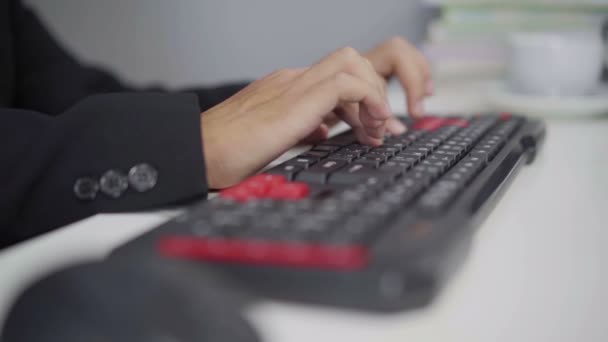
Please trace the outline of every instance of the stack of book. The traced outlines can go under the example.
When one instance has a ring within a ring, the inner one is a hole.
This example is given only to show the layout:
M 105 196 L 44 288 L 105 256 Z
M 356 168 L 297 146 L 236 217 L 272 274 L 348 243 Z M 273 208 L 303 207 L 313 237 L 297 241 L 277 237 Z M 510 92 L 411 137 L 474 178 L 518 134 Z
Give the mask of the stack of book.
M 427 4 L 440 8 L 440 15 L 430 26 L 427 40 L 423 48 L 433 65 L 437 77 L 450 77 L 466 75 L 497 77 L 504 72 L 507 56 L 507 46 L 506 41 L 509 34 L 515 32 L 566 30 L 599 30 L 608 17 L 608 0 L 424 0 Z

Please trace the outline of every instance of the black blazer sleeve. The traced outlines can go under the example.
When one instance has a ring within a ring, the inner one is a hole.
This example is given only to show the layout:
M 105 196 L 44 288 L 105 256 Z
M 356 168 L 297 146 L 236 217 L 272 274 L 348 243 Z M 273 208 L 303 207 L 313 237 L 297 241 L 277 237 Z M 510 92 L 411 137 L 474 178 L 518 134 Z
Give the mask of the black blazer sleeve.
M 141 92 L 126 85 L 102 70 L 81 65 L 55 41 L 32 12 L 20 5 L 18 1 L 11 0 L 11 30 L 14 71 L 12 108 L 0 108 L 0 247 L 10 244 L 100 212 L 132 211 L 166 205 L 206 195 L 207 190 L 201 132 L 200 112 L 232 95 L 244 85 L 195 90 L 193 94 L 177 93 Z M 139 192 L 129 188 L 116 199 L 99 192 L 93 200 L 80 200 L 75 196 L 74 187 L 77 180 L 84 177 L 98 180 L 106 171 L 113 170 L 125 174 L 134 166 L 143 163 L 151 165 L 158 173 L 157 184 L 147 192 Z
M 138 94 L 107 94 L 90 97 L 80 102 L 57 117 L 52 117 L 38 112 L 9 109 L 0 109 L 0 179 L 2 191 L 0 198 L 0 246 L 10 244 L 100 212 L 130 211 L 152 208 L 202 196 L 207 192 L 201 134 L 199 106 L 195 95 L 142 93 Z M 146 163 L 156 168 L 158 176 L 156 186 L 149 191 L 141 193 L 129 188 L 117 199 L 99 192 L 93 200 L 79 200 L 74 193 L 75 182 L 84 176 L 97 180 L 110 169 L 126 174 L 134 165 Z

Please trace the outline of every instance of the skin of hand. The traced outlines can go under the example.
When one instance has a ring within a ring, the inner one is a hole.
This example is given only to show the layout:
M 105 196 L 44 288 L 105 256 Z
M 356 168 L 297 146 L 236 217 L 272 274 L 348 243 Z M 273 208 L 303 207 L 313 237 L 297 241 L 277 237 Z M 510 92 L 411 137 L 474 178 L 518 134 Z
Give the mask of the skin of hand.
M 432 79 L 430 66 L 426 58 L 416 48 L 403 38 L 397 36 L 387 40 L 363 55 L 372 65 L 384 85 L 384 94 L 390 78 L 396 77 L 407 94 L 408 111 L 413 118 L 421 118 L 425 113 L 423 99 L 434 94 L 434 85 Z M 328 138 L 330 128 L 341 120 L 332 112 L 320 127 L 300 143 L 309 144 L 318 143 Z M 402 123 L 396 119 L 390 119 L 387 123 L 387 129 L 392 133 L 397 134 L 401 129 Z
M 386 100 L 386 79 L 395 73 L 407 91 L 412 114 L 416 116 L 422 115 L 415 104 L 428 93 L 430 78 L 428 70 L 418 70 L 429 67 L 419 53 L 404 40 L 392 39 L 372 50 L 365 58 L 352 48 L 342 48 L 324 58 L 316 64 L 303 69 L 282 69 L 252 83 L 234 96 L 201 114 L 201 120 L 204 155 L 207 167 L 207 181 L 209 188 L 220 189 L 234 185 L 263 167 L 290 148 L 305 139 L 326 139 L 328 131 L 328 120 L 341 119 L 350 125 L 361 143 L 377 146 L 381 145 L 386 131 L 395 134 L 403 133 L 406 129 L 392 114 Z

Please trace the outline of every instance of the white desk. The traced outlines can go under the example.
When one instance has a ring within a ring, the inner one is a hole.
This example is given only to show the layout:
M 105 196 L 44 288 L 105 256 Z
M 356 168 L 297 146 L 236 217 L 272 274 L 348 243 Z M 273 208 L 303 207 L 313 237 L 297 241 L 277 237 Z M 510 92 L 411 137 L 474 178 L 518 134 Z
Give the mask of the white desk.
M 433 305 L 423 310 L 385 316 L 276 302 L 269 302 L 252 307 L 246 314 L 255 324 L 266 341 L 364 341 L 401 342 L 405 341 L 528 342 L 548 341 L 555 342 L 578 341 L 595 342 L 608 341 L 608 267 L 603 265 L 608 258 L 608 121 L 549 121 L 547 141 L 535 164 L 525 168 L 480 230 L 468 260 Z M 112 248 L 149 229 L 172 214 L 167 211 L 141 214 L 100 215 L 38 238 L 0 253 L 0 322 L 17 292 L 27 283 L 45 273 L 64 265 L 84 260 L 101 258 Z M 458 110 L 483 109 L 482 104 L 472 97 L 465 100 L 440 88 L 438 98 L 430 102 L 430 108 L 446 109 L 446 101 L 453 102 Z M 393 94 L 394 108 L 402 108 L 398 94 Z

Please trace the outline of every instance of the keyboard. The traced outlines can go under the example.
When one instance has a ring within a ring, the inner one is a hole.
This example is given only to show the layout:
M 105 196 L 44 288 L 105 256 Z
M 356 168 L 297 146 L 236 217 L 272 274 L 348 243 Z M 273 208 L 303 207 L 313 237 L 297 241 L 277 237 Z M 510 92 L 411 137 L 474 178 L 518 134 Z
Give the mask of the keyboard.
M 468 251 L 474 232 L 523 165 L 532 162 L 544 138 L 545 130 L 542 122 L 507 113 L 469 116 L 427 117 L 416 121 L 402 118 L 409 129 L 404 135 L 386 136 L 383 146 L 373 147 L 359 144 L 351 131 L 333 137 L 294 158 L 219 193 L 217 198 L 196 204 L 177 217 L 114 251 L 112 258 L 139 257 L 154 257 L 190 264 L 194 272 L 200 267 L 211 267 L 233 279 L 244 288 L 261 297 L 376 311 L 396 311 L 428 304 L 462 262 Z

